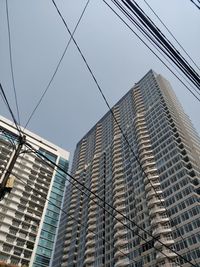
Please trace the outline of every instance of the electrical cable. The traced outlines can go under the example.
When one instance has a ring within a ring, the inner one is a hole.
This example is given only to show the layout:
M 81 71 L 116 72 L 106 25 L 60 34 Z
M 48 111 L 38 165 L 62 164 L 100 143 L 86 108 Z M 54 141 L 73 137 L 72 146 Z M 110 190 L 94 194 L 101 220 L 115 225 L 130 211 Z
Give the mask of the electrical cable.
M 108 103 L 108 102 L 99 85 L 96 79 L 84 56 L 80 49 L 80 48 L 74 38 L 73 39 L 74 43 L 76 46 L 80 54 L 93 78 L 104 100 L 109 109 L 112 114 L 112 115 L 118 126 L 126 142 L 129 143 L 126 137 L 123 133 L 123 132 L 117 120 L 116 119 L 112 110 Z M 67 29 L 70 35 L 71 33 L 66 22 L 63 17 L 56 4 L 54 0 L 52 0 L 53 3 L 58 13 Z M 139 164 L 141 168 L 142 169 L 143 169 L 141 165 L 141 164 L 139 160 L 136 156 L 130 145 L 130 143 L 129 145 L 130 147 L 134 156 Z M 143 170 L 143 172 L 149 181 L 153 189 L 153 186 L 151 182 L 146 174 Z M 188 261 L 191 265 L 192 263 Z M 155 187 L 154 190 L 156 193 Z M 194 264 L 193 266 L 195 266 Z
M 27 121 L 23 130 L 24 131 L 30 122 L 34 114 L 38 108 L 46 94 L 56 75 L 59 68 L 66 53 L 74 35 L 80 23 L 87 8 L 89 4 L 90 0 L 87 0 L 86 5 L 85 5 L 83 10 L 73 31 L 68 42 L 56 67 L 51 78 L 44 91 L 38 102 L 30 115 Z
M 112 11 L 132 32 L 140 39 L 143 43 L 165 66 L 184 86 L 200 103 L 200 98 L 197 97 L 194 93 L 174 72 L 163 60 L 159 57 L 147 43 L 133 30 L 130 26 L 115 10 L 104 0 L 103 1 Z M 189 83 L 189 82 L 175 67 L 162 53 L 155 45 L 150 37 L 145 36 L 143 31 L 139 28 L 137 24 L 134 24 L 136 27 L 141 33 L 151 44 L 164 58 L 178 73 L 193 89 L 198 95 L 200 95 L 199 91 L 193 86 Z M 126 12 L 126 13 L 123 14 L 133 23 L 131 20 L 130 15 L 130 14 Z M 114 1 L 112 0 L 111 1 L 114 3 Z M 122 12 L 124 11 L 122 10 L 121 10 Z M 161 49 L 162 51 L 162 48 Z
M 12 111 L 11 107 L 10 106 L 7 98 L 3 88 L 0 82 L 0 89 L 1 95 L 3 99 L 3 100 L 7 107 L 9 111 L 9 114 L 10 112 L 12 118 L 17 130 L 18 130 L 20 137 L 21 135 L 21 131 L 19 127 L 13 112 Z
M 16 108 L 17 109 L 18 123 L 20 126 L 20 121 L 19 108 L 18 104 L 16 88 L 15 84 L 14 73 L 13 64 L 12 53 L 11 36 L 10 24 L 9 19 L 9 15 L 8 0 L 6 0 L 6 11 L 7 21 L 9 42 L 9 52 L 10 62 L 11 72 L 13 88 L 14 92 Z
M 200 6 L 196 4 L 193 0 L 189 0 L 197 7 L 200 11 Z
M 165 24 L 157 14 L 146 0 L 144 0 L 145 3 L 157 18 L 161 23 L 167 31 L 172 37 L 180 47 L 185 53 L 188 57 L 193 63 L 197 68 L 200 72 L 200 68 L 199 67 L 195 62 L 184 48 L 177 39 L 167 26 Z
M 114 211 L 119 214 L 125 219 L 136 226 L 138 228 L 144 232 L 152 238 L 174 253 L 180 258 L 181 258 L 186 262 L 192 265 L 193 266 L 198 267 L 189 261 L 181 255 L 172 249 L 170 248 L 161 241 L 153 236 L 153 235 L 133 221 L 128 217 L 121 212 L 105 201 L 95 193 L 93 192 L 82 183 L 79 181 L 66 171 L 52 161 L 47 157 L 45 155 L 41 154 L 36 150 L 30 144 L 26 143 L 27 146 L 32 149 L 35 154 L 40 158 L 44 160 L 45 159 L 46 161 L 45 161 L 48 165 L 47 161 L 50 162 L 49 166 L 54 166 L 59 170 L 66 174 L 68 176 L 79 185 L 82 187 L 80 188 L 78 186 L 73 185 L 84 194 L 88 195 L 81 189 L 82 188 L 84 188 L 85 189 L 106 205 Z M 108 213 L 114 218 L 118 221 L 125 227 L 132 231 L 133 231 L 133 229 L 129 227 L 114 216 L 113 213 L 110 212 L 104 208 L 105 207 L 101 205 L 92 198 L 91 200 L 96 204 L 103 209 Z M 148 241 L 144 238 L 138 234 L 135 235 L 137 235 L 146 242 L 149 243 L 152 241 Z M 153 247 L 161 253 L 168 258 L 168 256 L 157 248 Z M 69 181 L 71 184 L 71 180 L 65 177 L 65 179 Z M 171 258 L 168 259 L 172 260 Z
M 164 48 L 164 53 L 177 65 L 178 65 L 181 70 L 194 85 L 200 90 L 200 78 L 198 74 L 196 72 L 179 52 L 171 43 L 160 30 L 151 20 L 138 5 L 134 0 L 121 0 L 124 6 L 124 10 L 126 10 L 125 7 L 132 13 L 133 13 L 136 18 L 137 18 L 139 27 L 144 27 Z M 120 2 L 116 0 L 115 0 L 114 2 Z

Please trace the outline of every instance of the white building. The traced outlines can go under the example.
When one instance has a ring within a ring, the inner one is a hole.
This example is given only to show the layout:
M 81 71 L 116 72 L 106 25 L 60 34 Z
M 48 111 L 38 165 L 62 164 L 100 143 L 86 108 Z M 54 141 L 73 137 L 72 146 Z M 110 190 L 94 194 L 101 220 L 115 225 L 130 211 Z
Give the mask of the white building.
M 43 159 L 39 158 L 35 153 L 30 153 L 24 145 L 11 174 L 15 177 L 14 186 L 10 194 L 6 195 L 0 202 L 0 262 L 10 263 L 19 266 L 27 266 L 42 267 L 49 266 L 57 228 L 58 221 L 60 216 L 60 208 L 62 204 L 63 197 L 66 181 L 66 175 L 48 165 Z M 0 178 L 4 172 L 14 148 L 12 143 L 18 144 L 18 133 L 14 124 L 10 121 L 0 116 Z M 69 153 L 55 145 L 36 135 L 25 129 L 26 140 L 30 144 L 42 154 L 49 158 L 67 171 L 68 165 Z

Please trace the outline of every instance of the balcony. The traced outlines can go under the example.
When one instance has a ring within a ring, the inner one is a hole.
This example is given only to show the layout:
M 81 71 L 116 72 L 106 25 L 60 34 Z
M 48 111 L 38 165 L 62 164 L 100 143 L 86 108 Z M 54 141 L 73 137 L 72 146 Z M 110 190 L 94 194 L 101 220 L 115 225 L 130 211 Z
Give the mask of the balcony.
M 153 236 L 156 236 L 162 234 L 167 234 L 172 232 L 171 228 L 168 226 L 162 226 L 164 227 L 159 227 L 154 229 L 152 233 Z
M 92 255 L 90 256 L 89 256 L 85 259 L 84 264 L 84 265 L 93 263 L 95 261 L 95 257 Z
M 167 217 L 163 216 L 158 216 L 152 220 L 151 223 L 153 225 L 160 223 L 162 223 L 169 222 L 169 218 L 166 216 Z
M 87 247 L 87 248 L 85 252 L 86 255 L 89 254 L 88 256 L 94 253 L 95 251 L 95 247 L 94 246 L 91 246 Z M 88 245 L 92 245 L 91 244 L 87 242 L 87 243 L 86 247 Z
M 126 267 L 130 266 L 130 260 L 127 258 L 122 257 L 120 260 L 120 257 L 116 263 L 115 263 L 114 267 Z
M 170 246 L 174 244 L 174 240 L 173 239 L 162 237 L 164 238 L 159 239 L 159 241 L 156 241 L 154 245 L 156 247 L 154 248 L 159 248 L 163 246 L 161 243 L 162 243 L 166 246 Z
M 95 245 L 95 239 L 88 239 L 86 242 L 86 246 L 88 246 L 88 249 L 86 251 L 89 249 L 89 250 L 93 250 L 91 251 L 93 252 Z
M 161 261 L 167 257 L 168 258 L 175 258 L 177 255 L 173 252 L 170 250 L 165 249 L 161 252 L 160 252 L 156 255 L 156 259 L 157 261 Z
M 149 216 L 153 216 L 157 213 L 162 213 L 166 211 L 165 207 L 156 207 L 152 209 L 151 209 L 149 214 L 151 215 Z
M 121 242 L 123 242 L 123 244 L 126 244 L 128 241 L 125 239 L 120 238 L 120 237 L 125 235 L 127 234 L 127 230 L 124 229 L 124 225 L 122 223 L 121 225 L 121 229 L 118 229 L 116 233 L 114 235 L 114 239 L 117 239 L 115 244 L 117 245 L 121 245 L 120 241 Z
M 159 197 L 155 197 L 151 199 L 148 203 L 148 204 L 150 208 L 155 205 L 157 205 L 161 203 L 164 203 L 164 199 L 158 198 Z

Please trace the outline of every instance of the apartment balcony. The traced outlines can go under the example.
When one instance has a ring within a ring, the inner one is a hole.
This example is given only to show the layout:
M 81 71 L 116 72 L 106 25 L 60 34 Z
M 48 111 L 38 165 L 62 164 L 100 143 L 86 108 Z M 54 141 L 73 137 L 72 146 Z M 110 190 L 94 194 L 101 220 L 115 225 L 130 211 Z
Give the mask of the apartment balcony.
M 119 174 L 118 178 L 117 178 L 117 174 L 115 175 L 115 178 L 113 182 L 113 186 L 115 186 L 116 184 L 119 184 L 124 182 L 123 173 L 121 173 Z M 116 178 L 117 178 L 117 179 Z
M 150 213 L 149 211 L 150 216 L 155 216 L 155 214 L 160 213 L 162 213 L 166 211 L 165 207 L 157 207 L 150 209 Z
M 123 217 L 127 214 L 123 212 L 122 214 L 116 213 L 115 218 L 118 220 L 123 220 L 125 218 Z M 122 215 L 123 213 L 124 215 L 124 216 Z
M 94 208 L 95 209 L 90 209 L 89 214 L 88 212 L 88 216 L 89 218 L 97 216 L 96 215 L 96 209 Z
M 114 267 L 126 267 L 130 266 L 130 260 L 128 258 L 126 259 L 122 257 L 121 259 L 117 259 L 119 260 L 115 263 Z
M 125 205 L 121 205 L 116 207 L 117 211 L 122 213 L 126 210 L 126 206 Z
M 174 258 L 178 256 L 173 252 L 170 250 L 164 249 L 162 252 L 164 253 L 159 252 L 156 256 L 156 260 L 159 261 L 163 261 L 166 257 L 169 258 Z
M 95 204 L 93 200 L 90 200 L 88 210 L 89 213 L 95 211 L 96 211 L 97 206 L 96 203 Z
M 96 230 L 96 224 L 90 224 L 88 227 L 88 231 L 92 231 L 92 232 Z
M 150 182 L 147 184 L 146 183 L 145 190 L 147 191 L 151 191 L 149 190 L 153 189 L 154 186 L 152 181 Z
M 149 153 L 147 154 L 141 158 L 141 162 L 148 160 L 154 160 L 154 158 L 153 154 Z
M 99 175 L 93 175 L 91 178 L 92 183 L 93 182 L 97 182 L 99 179 Z
M 139 151 L 140 153 L 141 158 L 142 157 L 149 154 L 149 153 L 153 153 L 153 152 L 150 146 L 146 148 L 142 148 L 140 147 Z
M 91 256 L 87 256 L 87 257 L 84 262 L 84 265 L 93 263 L 95 261 L 95 257 L 93 255 Z
M 141 138 L 141 140 L 139 142 L 139 148 L 143 146 L 144 145 L 145 146 L 149 146 L 150 144 L 150 139 L 148 138 L 149 139 L 145 138 Z
M 95 252 L 95 246 L 93 245 L 92 247 L 91 244 L 90 244 L 87 242 L 87 245 L 86 246 L 88 247 L 86 248 L 85 255 L 88 255 L 88 256 L 92 254 Z M 94 244 L 95 242 L 93 243 L 92 244 Z M 89 247 L 88 245 L 90 245 Z M 88 254 L 90 254 L 88 255 Z
M 113 191 L 113 193 L 117 193 L 117 191 L 120 191 L 124 189 L 125 188 L 124 183 L 117 183 L 119 184 L 115 184 Z
M 127 234 L 127 230 L 124 229 L 124 225 L 122 223 L 121 225 L 121 229 L 118 228 L 117 232 L 114 234 L 114 239 L 118 239 L 116 240 L 116 244 L 117 246 L 117 241 L 121 242 L 121 241 L 125 240 L 123 241 L 127 241 L 125 243 L 129 242 L 128 241 L 124 239 L 120 239 L 120 237 L 126 235 Z
M 67 254 L 69 252 L 70 248 L 65 246 L 63 252 L 65 254 Z M 71 241 L 71 240 L 70 239 L 70 241 Z M 68 244 L 68 243 L 67 242 L 67 244 Z
M 121 147 L 117 148 L 114 148 L 113 151 L 113 157 L 117 156 L 121 156 Z
M 121 230 L 120 229 L 125 227 L 123 226 L 127 224 L 128 223 L 124 220 L 126 219 L 123 219 L 119 222 L 117 219 L 116 222 L 114 225 L 114 230 L 117 231 L 119 230 L 117 229 Z
M 154 190 L 153 186 L 151 190 L 151 191 L 148 192 L 146 196 L 147 200 L 151 199 L 153 196 L 157 196 L 157 197 L 161 195 L 162 194 L 162 190 L 155 190 L 157 189 Z
M 67 260 L 68 256 L 67 255 L 63 255 L 63 259 L 64 261 Z M 64 264 L 63 262 L 61 266 L 64 266 Z
M 92 224 L 96 223 L 96 217 L 90 217 L 88 220 L 88 224 Z
M 158 227 L 153 230 L 152 235 L 155 236 L 162 234 L 167 234 L 172 232 L 172 230 L 168 225 L 167 227 L 165 226 L 161 227 Z
M 97 190 L 98 183 L 95 183 L 91 184 L 90 190 L 92 191 Z
M 160 238 L 158 242 L 157 240 L 154 244 L 155 248 L 160 248 L 164 245 L 160 244 L 162 243 L 167 246 L 170 246 L 174 244 L 174 240 L 169 238 L 163 237 L 164 238 Z
M 164 199 L 156 197 L 155 197 L 151 199 L 148 203 L 149 208 L 152 208 L 152 206 L 157 205 L 161 203 L 164 203 Z
M 167 217 L 162 216 L 158 216 L 156 217 L 151 221 L 151 225 L 154 225 L 160 223 L 165 223 L 169 222 L 169 218 Z
M 145 172 L 147 173 L 151 173 L 154 172 L 152 173 L 157 172 L 157 170 L 156 166 L 150 166 L 152 167 L 148 166 L 150 167 L 145 167 Z
M 160 182 L 159 177 L 157 174 L 152 175 L 152 174 L 149 175 L 148 173 L 148 177 L 147 175 L 144 179 L 144 184 L 147 185 L 145 184 L 152 182 L 150 183 L 156 182 Z
M 114 204 L 113 204 L 115 208 L 119 206 L 120 205 L 124 204 L 125 203 L 125 199 L 123 197 L 121 198 L 117 198 L 114 202 Z
M 86 237 L 88 239 L 94 238 L 95 237 L 95 233 L 94 233 L 90 231 L 89 231 Z
M 88 239 L 86 242 L 86 248 L 88 245 L 88 249 L 92 249 L 93 250 L 95 246 L 95 239 Z
M 148 160 L 143 163 L 142 164 L 142 165 L 145 170 L 149 168 L 156 168 L 155 161 L 153 160 L 149 161 L 151 160 Z
M 121 173 L 123 174 L 124 172 L 123 173 L 123 168 L 121 167 L 117 169 L 114 169 L 112 173 L 115 180 L 116 177 L 116 174 Z
M 115 193 L 113 192 L 114 193 L 113 200 L 115 201 L 116 198 L 119 198 L 124 197 L 125 191 L 123 190 L 117 191 L 116 189 Z
M 120 259 L 121 258 L 123 258 L 126 254 L 127 256 L 129 252 L 128 249 L 124 248 L 119 248 L 121 247 L 115 249 L 118 251 L 115 252 L 114 257 L 116 261 Z
M 67 246 L 70 245 L 71 241 L 70 239 L 66 239 L 64 243 L 65 244 L 64 249 L 65 252 L 65 248 L 67 252 Z
M 113 167 L 112 168 L 113 172 L 121 170 L 123 170 L 122 162 L 120 161 L 121 162 L 113 163 Z

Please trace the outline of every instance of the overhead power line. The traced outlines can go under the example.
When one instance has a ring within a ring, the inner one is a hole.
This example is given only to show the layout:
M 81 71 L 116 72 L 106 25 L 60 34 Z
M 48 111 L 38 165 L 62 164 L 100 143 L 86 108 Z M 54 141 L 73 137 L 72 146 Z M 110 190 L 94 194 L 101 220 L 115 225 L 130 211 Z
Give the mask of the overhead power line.
M 128 10 L 133 14 L 136 21 L 135 21 L 145 34 L 145 35 L 149 36 L 148 34 L 162 46 L 164 52 L 170 59 L 173 63 L 177 65 L 187 78 L 200 90 L 200 78 L 198 74 L 197 73 L 180 53 L 171 43 L 161 31 L 145 13 L 140 7 L 134 0 L 120 0 L 122 1 L 116 0 L 111 1 L 117 4 L 116 5 L 116 6 L 121 5 L 124 10 L 124 11 Z
M 9 47 L 9 51 L 10 65 L 11 69 L 12 83 L 14 92 L 16 108 L 17 110 L 18 123 L 20 126 L 20 116 L 18 102 L 16 89 L 14 75 L 13 61 L 12 56 L 12 52 L 11 35 L 10 24 L 9 19 L 9 15 L 8 0 L 6 0 L 6 11 L 7 23 L 8 31 Z
M 7 107 L 10 114 L 12 118 L 17 130 L 18 130 L 19 135 L 21 136 L 21 129 L 19 127 L 14 114 L 11 108 L 7 98 L 4 90 L 0 82 L 0 90 L 2 98 Z
M 187 51 L 185 49 L 180 43 L 174 35 L 166 25 L 157 14 L 146 0 L 144 0 L 145 3 L 157 18 L 161 23 L 167 31 L 176 42 L 185 53 L 188 57 L 193 63 L 197 68 L 200 72 L 200 68 L 199 67 L 191 57 Z
M 65 174 L 71 178 L 72 179 L 68 179 L 64 176 L 66 180 L 67 180 L 74 186 L 84 194 L 87 196 L 87 195 L 83 190 L 83 188 L 97 199 L 101 201 L 104 205 L 102 205 L 100 205 L 94 198 L 90 199 L 96 204 L 103 209 L 114 218 L 118 221 L 125 227 L 130 230 L 133 231 L 133 229 L 132 228 L 128 226 L 113 215 L 114 214 L 106 209 L 105 208 L 104 204 L 105 206 L 106 205 L 114 211 L 119 214 L 125 219 L 138 228 L 144 232 L 154 240 L 158 242 L 168 249 L 174 253 L 180 258 L 191 265 L 192 266 L 197 267 L 197 266 L 178 253 L 174 250 L 170 248 L 157 238 L 156 238 L 150 233 L 128 217 L 108 203 L 100 197 L 95 193 L 91 191 L 91 190 L 78 180 L 62 168 L 52 161 L 47 157 L 46 156 L 41 154 L 36 150 L 30 144 L 26 143 L 27 146 L 32 149 L 33 152 L 40 158 L 44 160 L 45 159 L 47 164 L 50 163 L 49 165 L 52 166 L 52 165 Z M 148 243 L 150 242 L 150 240 L 148 241 L 142 236 L 138 234 L 137 234 L 141 239 Z M 154 247 L 157 250 L 161 253 L 168 258 L 169 258 L 166 254 L 159 250 L 158 248 Z M 74 184 L 71 180 L 78 184 L 81 188 L 80 188 Z M 170 260 L 172 260 L 171 257 Z
M 198 95 L 200 94 L 198 90 L 192 85 L 189 82 L 175 67 L 162 53 L 159 49 L 154 43 L 151 38 L 148 37 L 144 35 L 144 34 L 138 26 L 137 24 L 134 24 L 141 33 L 141 34 L 147 38 L 147 39 L 151 44 L 164 58 L 179 74 L 190 86 L 191 88 L 188 87 L 178 76 L 164 61 L 145 41 L 141 38 L 121 16 L 104 0 L 103 1 L 111 10 L 132 32 L 152 53 L 156 56 L 171 73 L 175 76 L 190 93 L 200 102 L 200 98 L 197 96 L 195 94 L 191 89 L 192 88 Z M 124 15 L 132 22 L 132 17 L 129 13 L 125 12 L 122 10 Z M 111 1 L 114 3 L 114 1 L 112 0 Z
M 65 55 L 72 40 L 73 35 L 74 36 L 77 29 L 80 23 L 87 8 L 89 4 L 90 0 L 87 0 L 87 1 L 82 12 L 74 29 L 67 44 L 57 65 L 50 80 L 41 96 L 39 100 L 29 117 L 25 125 L 24 130 L 25 130 L 28 125 L 30 122 L 30 121 L 34 115 L 39 106 L 44 98 L 50 87 L 55 77 L 60 66 Z
M 143 25 L 145 28 L 162 46 L 165 49 L 166 53 L 174 63 L 178 64 L 183 73 L 187 76 L 187 78 L 191 80 L 191 81 L 200 91 L 200 78 L 198 74 L 181 54 L 172 44 L 166 37 L 162 32 L 145 13 L 137 3 L 133 0 L 120 0 L 129 11 L 134 14 L 134 15 L 137 19 L 140 25 Z
M 200 11 L 200 6 L 193 0 L 189 0 L 197 7 Z M 200 3 L 199 0 L 198 2 Z

